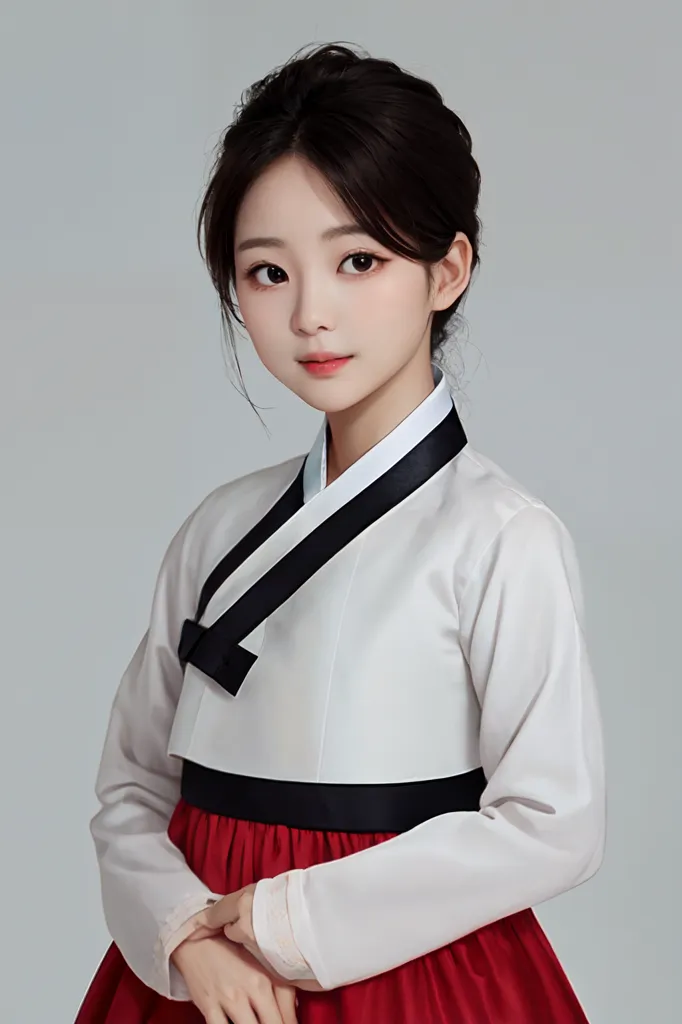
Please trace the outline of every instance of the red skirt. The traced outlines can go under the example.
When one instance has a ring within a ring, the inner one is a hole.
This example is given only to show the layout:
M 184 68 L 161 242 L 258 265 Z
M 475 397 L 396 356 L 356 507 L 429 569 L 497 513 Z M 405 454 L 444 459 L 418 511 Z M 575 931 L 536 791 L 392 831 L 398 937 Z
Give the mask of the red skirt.
M 480 929 L 443 948 L 379 976 L 325 993 L 299 991 L 298 1024 L 551 1024 L 587 1024 L 586 1017 L 535 915 L 528 909 Z M 352 834 L 309 831 L 236 820 L 207 813 L 180 801 L 169 826 L 169 836 L 184 854 L 190 867 L 212 891 L 227 893 L 265 877 L 342 857 L 390 838 L 388 834 Z M 78 1014 L 75 1024 L 204 1024 L 204 1018 L 192 1003 L 168 1000 L 148 988 L 129 969 L 115 945 L 111 946 L 98 970 Z

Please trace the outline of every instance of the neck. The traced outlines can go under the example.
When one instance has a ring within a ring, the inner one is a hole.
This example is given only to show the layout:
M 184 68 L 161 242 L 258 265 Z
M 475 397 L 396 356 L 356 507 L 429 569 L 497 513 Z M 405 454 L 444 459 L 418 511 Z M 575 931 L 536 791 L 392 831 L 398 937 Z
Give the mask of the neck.
M 420 404 L 435 389 L 430 359 L 426 362 L 422 357 L 418 363 L 416 358 L 408 363 L 392 378 L 360 402 L 350 408 L 327 415 L 330 437 L 327 455 L 327 486 L 336 478 L 386 436 Z

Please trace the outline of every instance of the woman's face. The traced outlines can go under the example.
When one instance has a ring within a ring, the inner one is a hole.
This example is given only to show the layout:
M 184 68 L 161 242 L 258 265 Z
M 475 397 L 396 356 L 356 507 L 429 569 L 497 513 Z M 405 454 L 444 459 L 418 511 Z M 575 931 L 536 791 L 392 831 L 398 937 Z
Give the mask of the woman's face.
M 272 164 L 253 184 L 244 199 L 238 215 L 235 232 L 236 291 L 240 313 L 258 355 L 265 367 L 281 382 L 313 408 L 329 413 L 351 408 L 413 364 L 429 369 L 430 314 L 436 308 L 425 267 L 390 252 L 352 224 L 352 218 L 318 171 L 301 158 L 289 155 Z M 330 353 L 349 359 L 343 364 L 313 373 L 305 361 Z M 454 302 L 456 293 L 445 304 Z

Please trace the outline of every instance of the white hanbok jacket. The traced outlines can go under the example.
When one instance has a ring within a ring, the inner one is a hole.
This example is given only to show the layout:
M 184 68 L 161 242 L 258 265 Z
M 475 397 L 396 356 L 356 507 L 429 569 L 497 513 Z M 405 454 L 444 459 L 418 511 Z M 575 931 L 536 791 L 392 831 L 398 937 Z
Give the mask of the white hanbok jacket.
M 169 998 L 188 999 L 187 989 L 169 959 L 191 917 L 224 894 L 209 892 L 167 836 L 168 822 L 179 799 L 183 760 L 244 777 L 316 783 L 395 783 L 444 778 L 482 768 L 486 782 L 478 809 L 441 814 L 383 843 L 343 859 L 259 881 L 255 891 L 254 929 L 260 948 L 275 970 L 290 980 L 312 978 L 329 989 L 385 972 L 510 914 L 537 904 L 588 879 L 602 862 L 605 823 L 604 772 L 599 712 L 585 642 L 583 601 L 574 544 L 557 515 L 466 441 L 444 377 L 436 370 L 436 388 L 406 419 L 327 487 L 324 424 L 309 455 L 256 472 L 218 488 L 190 515 L 170 544 L 158 577 L 149 626 L 120 684 L 111 714 L 96 788 L 101 807 L 92 822 L 108 928 L 129 966 L 147 985 Z M 303 499 L 287 519 L 269 530 L 216 588 L 195 627 L 201 634 L 228 620 L 278 574 L 284 580 L 312 538 L 329 535 L 368 501 L 379 502 L 436 446 L 440 461 L 428 465 L 409 494 L 376 515 L 247 635 L 233 634 L 249 670 L 226 684 L 178 654 L 184 627 L 194 622 L 203 586 L 216 567 L 300 479 Z

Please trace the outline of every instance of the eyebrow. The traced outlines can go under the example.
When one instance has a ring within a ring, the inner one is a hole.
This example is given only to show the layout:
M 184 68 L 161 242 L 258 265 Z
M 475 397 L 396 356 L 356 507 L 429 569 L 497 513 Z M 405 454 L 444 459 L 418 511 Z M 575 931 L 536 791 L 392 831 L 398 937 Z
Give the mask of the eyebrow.
M 246 239 L 239 244 L 236 251 L 240 252 L 257 247 L 267 247 L 284 248 L 286 244 L 283 239 L 273 236 L 260 236 Z M 329 241 L 341 236 L 362 234 L 366 235 L 367 233 L 358 223 L 347 223 L 330 228 L 324 231 L 320 236 L 323 241 Z

